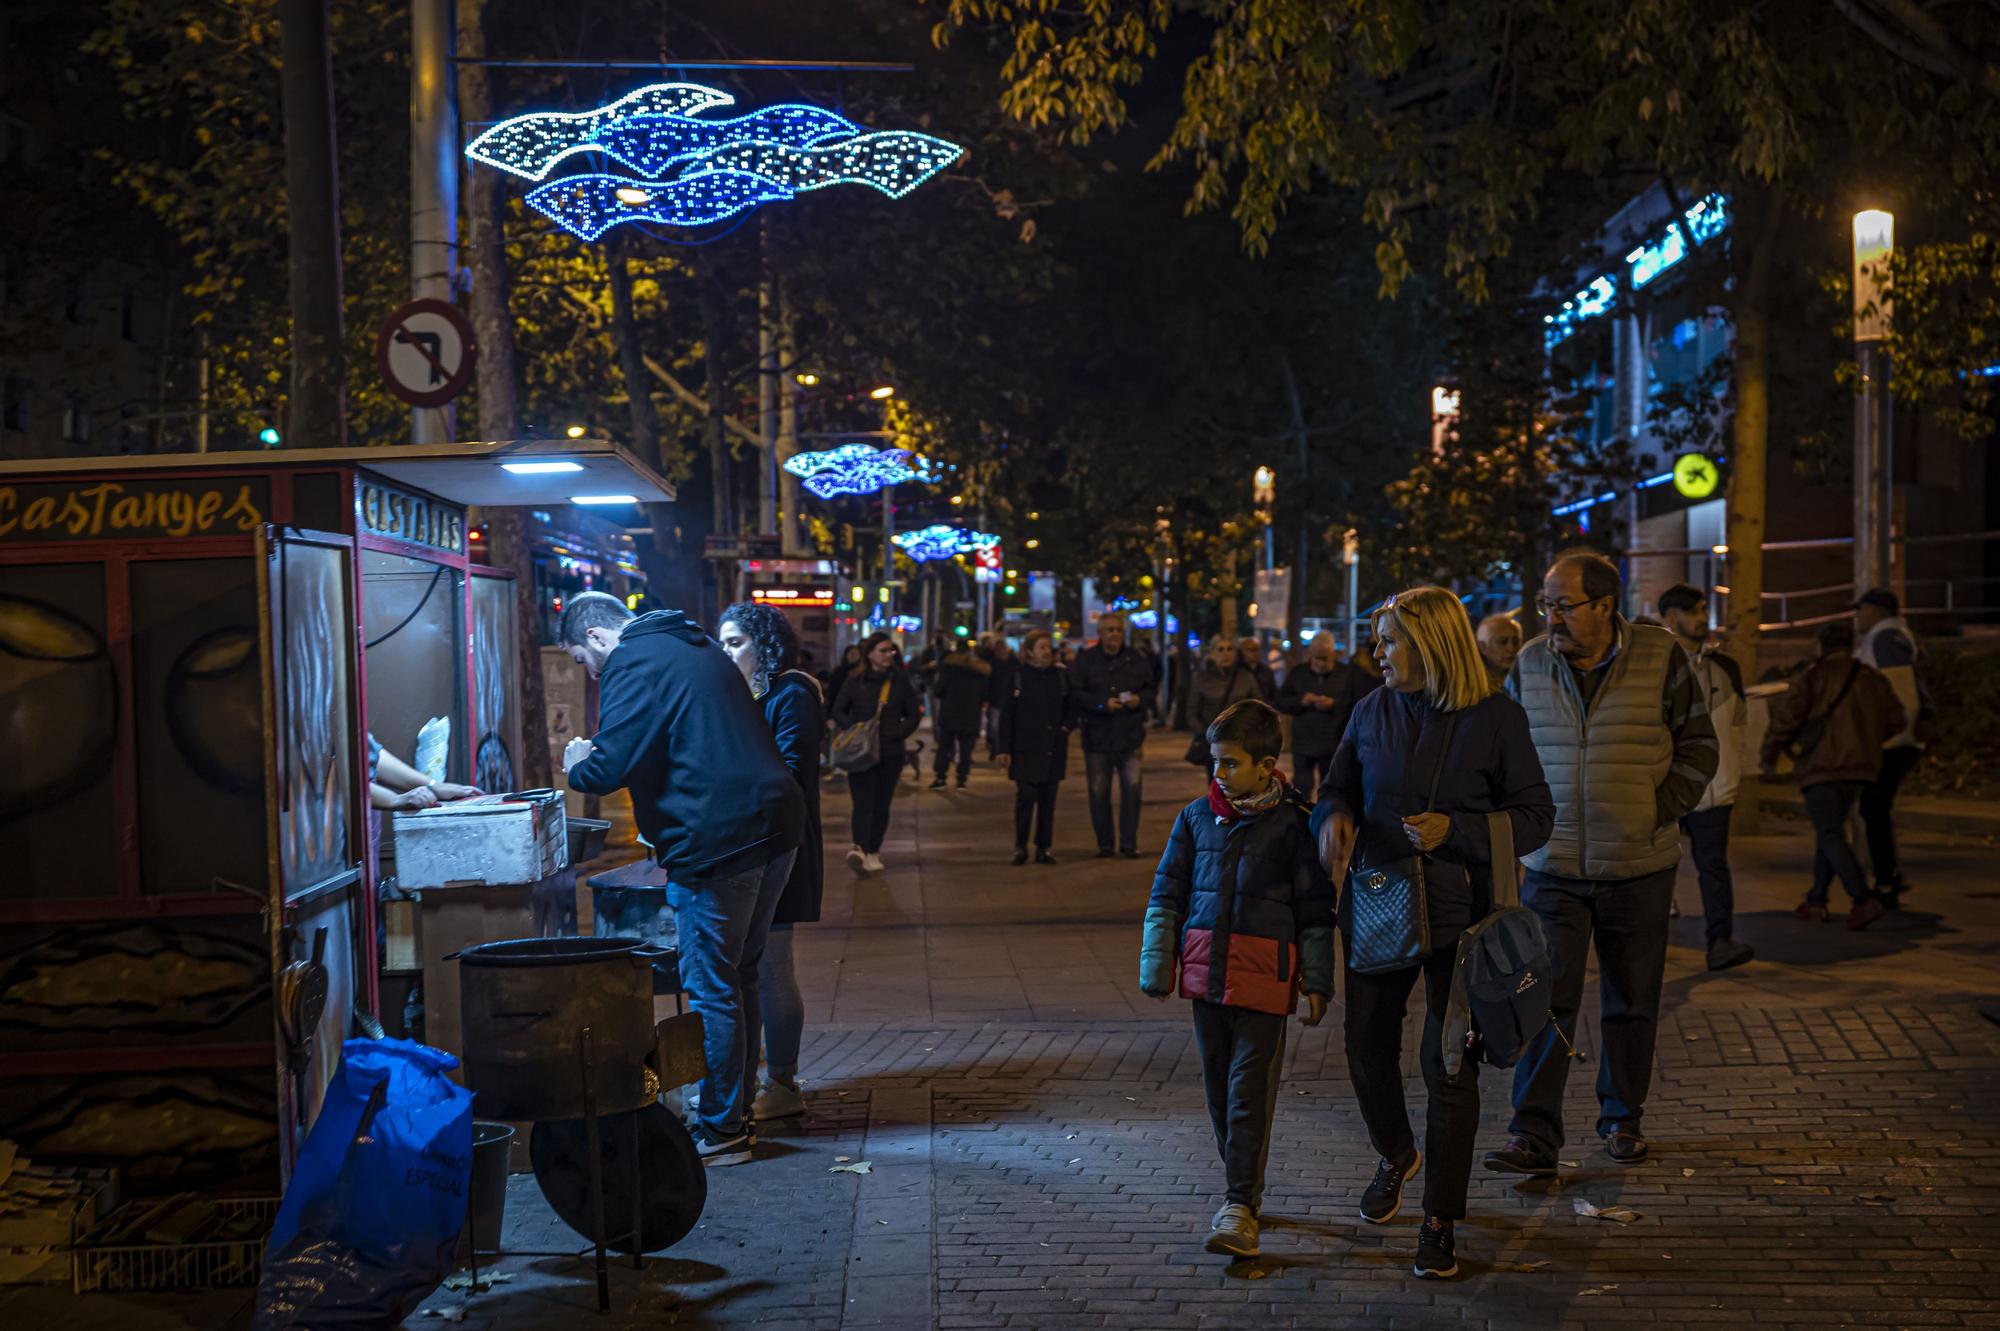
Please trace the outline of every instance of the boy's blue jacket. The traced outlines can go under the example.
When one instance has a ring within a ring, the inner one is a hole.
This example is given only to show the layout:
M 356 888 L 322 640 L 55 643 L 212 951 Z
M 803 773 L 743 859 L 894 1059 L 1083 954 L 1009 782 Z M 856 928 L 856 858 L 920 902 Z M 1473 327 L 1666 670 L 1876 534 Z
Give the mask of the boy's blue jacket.
M 1172 990 L 1178 961 L 1180 995 L 1279 1015 L 1293 1012 L 1300 989 L 1330 997 L 1333 991 L 1333 886 L 1322 869 L 1308 825 L 1309 808 L 1288 785 L 1276 808 L 1262 814 L 1239 817 L 1213 784 L 1209 795 L 1191 802 L 1177 817 L 1158 868 L 1146 918 L 1141 967 L 1141 989 L 1156 997 Z

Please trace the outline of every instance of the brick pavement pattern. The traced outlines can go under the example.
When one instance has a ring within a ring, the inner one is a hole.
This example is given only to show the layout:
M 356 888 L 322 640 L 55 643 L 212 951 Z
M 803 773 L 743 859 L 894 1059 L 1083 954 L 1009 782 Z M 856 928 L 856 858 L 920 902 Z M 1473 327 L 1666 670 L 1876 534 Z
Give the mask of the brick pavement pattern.
M 441 1291 L 408 1326 L 461 1325 L 474 1331 L 759 1325 L 790 1328 L 1623 1328 L 2000 1326 L 2000 1028 L 1978 1010 L 1999 996 L 2000 891 L 1991 844 L 1914 838 L 1911 907 L 1861 935 L 1792 920 L 1811 846 L 1802 826 L 1781 824 L 1737 844 L 1739 936 L 1759 947 L 1759 961 L 1722 975 L 1705 971 L 1693 870 L 1684 865 L 1648 1125 L 1655 1158 L 1633 1169 L 1612 1165 L 1593 1139 L 1567 1144 L 1558 1181 L 1524 1184 L 1476 1171 L 1455 1282 L 1419 1282 L 1407 1272 L 1419 1216 L 1370 1227 L 1355 1212 L 1374 1163 L 1349 1091 L 1335 1010 L 1317 1031 L 1294 1026 L 1271 1159 L 1264 1258 L 1232 1265 L 1200 1248 L 1221 1188 L 1184 1001 L 1149 1002 L 1135 990 L 1138 932 L 1151 864 L 1093 860 L 1080 774 L 1064 786 L 1054 868 L 1009 866 L 1011 786 L 983 765 L 966 793 L 903 784 L 879 877 L 856 883 L 845 870 L 845 790 L 827 784 L 828 915 L 797 938 L 809 1016 L 803 1062 L 810 1116 L 766 1131 L 753 1164 L 713 1171 L 702 1226 L 640 1271 L 613 1263 L 613 1314 L 597 1317 L 589 1263 L 566 1257 L 507 1257 L 488 1292 Z M 1173 736 L 1153 738 L 1142 843 L 1157 851 L 1171 816 L 1200 786 Z M 516 1250 L 583 1251 L 525 1175 L 511 1180 L 507 1243 Z M 1594 985 L 1566 1105 L 1573 1130 L 1594 1122 Z M 1484 1069 L 1482 1150 L 1503 1135 L 1509 1074 Z M 1577 1215 L 1578 1200 L 1639 1211 L 1630 1225 Z M 1405 1042 L 1412 1112 L 1423 1114 L 1412 1020 Z M 103 1326 L 106 1320 L 15 1320 L 18 1325 Z M 194 1313 L 158 1325 L 217 1327 Z M 871 1173 L 829 1172 L 844 1158 Z

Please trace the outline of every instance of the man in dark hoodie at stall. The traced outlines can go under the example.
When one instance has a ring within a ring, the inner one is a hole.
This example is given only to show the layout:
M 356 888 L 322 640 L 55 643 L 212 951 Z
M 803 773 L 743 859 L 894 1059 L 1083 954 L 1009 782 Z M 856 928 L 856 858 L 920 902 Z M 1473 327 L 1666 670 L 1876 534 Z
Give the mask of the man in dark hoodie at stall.
M 570 788 L 599 796 L 628 787 L 639 832 L 668 876 L 668 901 L 675 911 L 682 983 L 702 1021 L 706 1071 L 693 1130 L 700 1153 L 709 1165 L 748 1161 L 754 1143 L 750 1114 L 755 1087 L 749 1033 L 757 1029 L 758 969 L 775 912 L 803 837 L 804 802 L 755 700 L 720 645 L 677 609 L 634 617 L 615 596 L 589 591 L 572 599 L 560 623 L 560 644 L 600 682 L 600 723 L 594 738 L 572 740 L 563 758 Z

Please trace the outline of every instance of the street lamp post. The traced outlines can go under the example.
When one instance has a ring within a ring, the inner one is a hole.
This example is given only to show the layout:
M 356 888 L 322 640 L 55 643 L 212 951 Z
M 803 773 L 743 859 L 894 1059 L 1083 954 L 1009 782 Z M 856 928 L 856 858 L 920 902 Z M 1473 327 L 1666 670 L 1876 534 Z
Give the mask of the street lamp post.
M 1884 345 L 1890 322 L 1888 264 L 1893 248 L 1893 215 L 1883 210 L 1865 210 L 1853 216 L 1855 351 L 1860 377 L 1855 403 L 1854 441 L 1853 574 L 1855 595 L 1890 584 L 1890 440 L 1889 357 Z

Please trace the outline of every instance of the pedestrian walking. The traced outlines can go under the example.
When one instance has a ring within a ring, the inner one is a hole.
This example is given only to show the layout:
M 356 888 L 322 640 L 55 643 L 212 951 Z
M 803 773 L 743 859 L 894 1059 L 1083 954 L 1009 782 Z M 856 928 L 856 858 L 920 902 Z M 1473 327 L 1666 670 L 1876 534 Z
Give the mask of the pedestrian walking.
M 1226 709 L 1207 729 L 1214 770 L 1208 790 L 1179 812 L 1158 866 L 1145 918 L 1139 985 L 1147 995 L 1162 1001 L 1173 991 L 1190 1000 L 1207 1104 L 1225 1176 L 1225 1200 L 1212 1219 L 1206 1250 L 1244 1259 L 1259 1254 L 1260 1207 L 1284 1052 L 1286 1019 L 1296 1010 L 1301 989 L 1307 997 L 1306 1026 L 1318 1026 L 1333 992 L 1332 886 L 1322 870 L 1308 827 L 1309 809 L 1276 771 L 1283 733 L 1277 712 L 1259 700 Z
M 762 960 L 770 928 L 805 834 L 805 801 L 738 669 L 715 641 L 678 610 L 655 611 L 635 618 L 620 599 L 604 593 L 587 592 L 572 597 L 559 623 L 559 641 L 600 683 L 600 725 L 596 736 L 571 740 L 562 759 L 570 789 L 601 796 L 627 787 L 639 832 L 668 876 L 667 899 L 675 914 L 682 986 L 702 1020 L 705 1065 L 693 1130 L 698 1151 L 707 1164 L 739 1164 L 751 1157 L 755 1027 Z
M 1266 659 L 1265 651 L 1257 638 L 1253 636 L 1242 636 L 1238 643 L 1238 660 L 1253 677 L 1258 687 L 1258 695 L 1263 701 L 1271 702 L 1275 699 L 1277 691 L 1276 675 Z
M 974 758 L 974 750 L 980 734 L 994 666 L 973 651 L 962 647 L 939 656 L 934 667 L 935 709 L 933 713 L 933 737 L 937 746 L 931 790 L 945 789 L 955 759 L 957 788 L 965 789 Z
M 1079 718 L 1067 671 L 1056 663 L 1051 634 L 1036 629 L 1024 638 L 1018 667 L 1009 672 L 1009 693 L 1000 705 L 997 732 L 997 759 L 1016 785 L 1014 865 L 1027 863 L 1032 825 L 1035 862 L 1052 865 L 1053 817 L 1060 785 L 1066 773 L 1069 736 Z
M 799 851 L 775 912 L 758 976 L 756 1016 L 745 1018 L 752 1043 L 747 1062 L 753 1074 L 759 1062 L 759 1036 L 766 1072 L 752 1099 L 752 1121 L 759 1122 L 790 1117 L 806 1112 L 797 1077 L 804 1022 L 804 1004 L 795 969 L 793 926 L 820 920 L 823 891 L 823 851 L 819 791 L 824 705 L 819 683 L 805 667 L 805 654 L 785 613 L 775 607 L 743 602 L 728 606 L 718 627 L 718 639 L 761 705 L 780 754 L 804 797 L 806 817 Z
M 978 655 L 989 664 L 991 672 L 988 676 L 984 732 L 988 761 L 998 758 L 998 727 L 1001 705 L 1010 694 L 1016 672 L 1020 667 L 1020 659 L 1005 636 L 982 636 Z
M 1479 624 L 1475 635 L 1481 657 L 1492 687 L 1497 691 L 1504 689 L 1506 680 L 1518 658 L 1523 642 L 1522 630 L 1516 619 L 1508 614 L 1487 615 Z
M 1204 664 L 1191 678 L 1188 687 L 1190 729 L 1195 733 L 1186 754 L 1187 762 L 1206 769 L 1210 762 L 1206 731 L 1216 718 L 1237 702 L 1262 698 L 1262 690 L 1253 671 L 1241 661 L 1239 640 L 1219 634 L 1209 639 Z
M 1895 909 L 1908 886 L 1902 871 L 1894 827 L 1894 806 L 1901 784 L 1925 753 L 1924 733 L 1932 716 L 1917 667 L 1918 647 L 1907 622 L 1901 617 L 1899 599 L 1889 591 L 1877 588 L 1865 593 L 1855 605 L 1855 629 L 1860 638 L 1855 657 L 1884 675 L 1904 711 L 1904 724 L 1885 744 L 1881 772 L 1862 793 L 1859 802 L 1877 892 L 1890 909 Z
M 1088 799 L 1100 859 L 1118 854 L 1137 859 L 1137 837 L 1143 785 L 1141 761 L 1147 714 L 1158 694 L 1149 664 L 1125 643 L 1126 624 L 1123 616 L 1111 611 L 1098 618 L 1098 642 L 1077 656 L 1069 668 L 1077 709 L 1082 713 Z M 1119 804 L 1115 824 L 1110 800 L 1114 776 L 1119 787 Z
M 901 662 L 898 648 L 888 633 L 875 633 L 861 643 L 863 667 L 848 677 L 834 703 L 832 722 L 838 731 L 878 718 L 878 760 L 870 766 L 847 774 L 852 803 L 851 823 L 853 842 L 845 860 L 857 877 L 884 871 L 879 852 L 888 827 L 892 803 L 907 759 L 906 744 L 923 717 L 921 700 Z
M 1550 1021 L 1516 1066 L 1509 1140 L 1484 1158 L 1489 1170 L 1552 1177 L 1564 1136 L 1562 1099 L 1589 955 L 1595 946 L 1601 1001 L 1597 1131 L 1614 1163 L 1637 1164 L 1649 1154 L 1641 1123 L 1652 1071 L 1668 934 L 1668 915 L 1680 854 L 1679 820 L 1697 805 L 1717 767 L 1717 742 L 1686 654 L 1667 630 L 1629 623 L 1618 610 L 1622 589 L 1616 565 L 1594 553 L 1560 557 L 1546 574 L 1537 605 L 1550 630 L 1523 646 L 1508 689 L 1522 704 L 1555 802 L 1555 823 L 1546 844 L 1530 855 L 1521 899 L 1543 922 L 1553 964 Z
M 1294 763 L 1292 779 L 1302 799 L 1312 802 L 1317 787 L 1330 766 L 1355 704 L 1367 691 L 1359 671 L 1351 665 L 1339 662 L 1333 635 L 1322 631 L 1312 639 L 1306 659 L 1288 670 L 1275 704 L 1280 711 L 1292 716 L 1291 741 Z
M 1887 912 L 1889 902 L 1869 887 L 1867 875 L 1849 839 L 1846 822 L 1866 790 L 1882 773 L 1886 742 L 1906 728 L 1904 709 L 1890 683 L 1879 672 L 1855 658 L 1853 626 L 1844 622 L 1823 625 L 1818 632 L 1819 657 L 1773 702 L 1762 754 L 1763 768 L 1774 775 L 1778 755 L 1789 752 L 1816 839 L 1811 888 L 1794 914 L 1808 922 L 1827 919 L 1830 881 L 1837 875 L 1853 901 L 1846 925 L 1851 930 L 1865 929 Z
M 1704 914 L 1707 969 L 1720 971 L 1754 960 L 1754 948 L 1733 939 L 1733 878 L 1728 857 L 1729 833 L 1743 763 L 1747 732 L 1748 706 L 1739 665 L 1710 638 L 1708 597 L 1702 591 L 1683 582 L 1662 592 L 1657 602 L 1662 620 L 1688 654 L 1696 685 L 1705 701 L 1718 744 L 1717 770 L 1696 806 L 1680 820 L 1697 872 Z
M 1491 863 L 1488 815 L 1506 814 L 1516 854 L 1537 850 L 1549 837 L 1556 811 L 1520 703 L 1493 689 L 1462 603 L 1444 588 L 1420 587 L 1397 594 L 1375 614 L 1375 651 L 1387 684 L 1355 704 L 1314 817 L 1316 839 L 1334 881 L 1346 883 L 1338 919 L 1351 944 L 1344 954 L 1346 1055 L 1349 1074 L 1378 1162 L 1359 1209 L 1364 1222 L 1383 1225 L 1399 1213 L 1405 1186 L 1429 1158 L 1413 1272 L 1424 1279 L 1456 1275 L 1455 1223 L 1464 1217 L 1480 1116 L 1476 1058 L 1465 1058 L 1456 1076 L 1447 1072 L 1444 1028 L 1461 933 L 1491 912 L 1498 896 L 1494 875 L 1517 875 L 1519 862 Z M 1414 853 L 1419 859 L 1428 955 L 1397 969 L 1356 971 L 1353 961 L 1355 883 L 1363 871 L 1406 864 Z M 1426 998 L 1419 1057 L 1428 1097 L 1424 1147 L 1419 1149 L 1408 1118 L 1402 1063 L 1402 1034 L 1409 997 L 1421 977 Z

